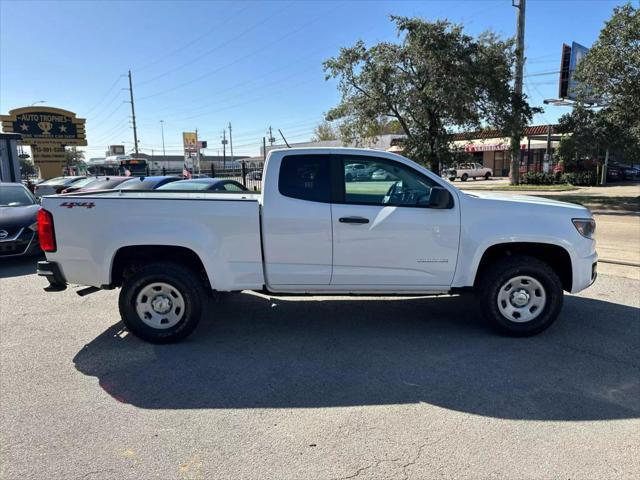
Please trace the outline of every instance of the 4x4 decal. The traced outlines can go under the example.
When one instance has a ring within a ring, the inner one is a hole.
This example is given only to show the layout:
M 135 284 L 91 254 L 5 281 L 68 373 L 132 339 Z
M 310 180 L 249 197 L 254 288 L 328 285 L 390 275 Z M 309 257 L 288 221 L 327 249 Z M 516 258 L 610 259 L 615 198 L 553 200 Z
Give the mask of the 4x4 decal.
M 60 204 L 60 207 L 65 207 L 70 209 L 76 207 L 82 207 L 90 209 L 94 207 L 95 206 L 94 202 L 71 202 L 67 201 Z

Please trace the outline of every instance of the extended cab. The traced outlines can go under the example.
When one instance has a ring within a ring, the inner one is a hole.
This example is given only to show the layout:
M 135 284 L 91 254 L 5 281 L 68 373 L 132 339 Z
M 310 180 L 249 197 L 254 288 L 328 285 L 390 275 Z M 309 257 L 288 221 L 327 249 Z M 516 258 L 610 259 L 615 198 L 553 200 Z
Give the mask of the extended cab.
M 578 292 L 595 281 L 597 257 L 593 236 L 595 224 L 589 211 L 581 206 L 537 198 L 461 192 L 425 168 L 394 153 L 360 149 L 279 149 L 270 152 L 265 165 L 263 188 L 261 194 L 198 192 L 162 190 L 139 192 L 127 190 L 44 197 L 39 215 L 39 239 L 48 259 L 38 265 L 38 273 L 49 280 L 48 290 L 62 290 L 69 283 L 90 286 L 78 293 L 121 287 L 119 305 L 122 319 L 131 332 L 150 342 L 175 342 L 192 332 L 202 315 L 210 292 L 257 290 L 280 294 L 394 294 L 421 295 L 457 293 L 475 289 L 481 308 L 491 325 L 503 333 L 520 336 L 536 334 L 550 325 L 560 313 L 564 291 Z M 363 165 L 367 170 L 388 172 L 370 179 L 346 178 L 353 165 Z

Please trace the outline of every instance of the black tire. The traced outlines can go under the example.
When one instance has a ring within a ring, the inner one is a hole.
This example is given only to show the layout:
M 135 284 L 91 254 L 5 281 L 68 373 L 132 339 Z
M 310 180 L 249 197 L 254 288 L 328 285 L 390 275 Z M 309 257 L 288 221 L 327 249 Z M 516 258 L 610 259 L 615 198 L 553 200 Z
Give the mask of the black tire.
M 478 287 L 479 298 L 484 316 L 492 328 L 505 335 L 519 337 L 533 336 L 547 329 L 557 318 L 561 310 L 563 302 L 563 287 L 560 279 L 553 269 L 547 264 L 535 258 L 522 255 L 505 257 L 484 270 L 479 278 Z M 538 316 L 529 321 L 520 323 L 512 320 L 502 314 L 498 305 L 498 296 L 501 288 L 511 279 L 518 276 L 527 276 L 536 280 L 543 286 L 546 297 L 546 302 Z
M 461 181 L 465 182 L 467 181 L 469 177 L 466 173 L 461 176 Z
M 451 182 L 455 181 L 456 177 L 449 177 L 449 179 Z
M 119 298 L 119 308 L 122 321 L 131 333 L 148 342 L 160 344 L 177 342 L 185 338 L 193 332 L 200 320 L 203 308 L 208 297 L 202 281 L 197 272 L 174 263 L 166 262 L 160 262 L 142 266 L 124 281 Z M 168 328 L 154 328 L 143 321 L 136 311 L 136 299 L 141 290 L 151 284 L 160 282 L 166 284 L 177 290 L 183 299 L 184 309 L 178 323 Z
M 353 176 L 351 174 L 347 174 L 345 178 L 347 182 L 351 182 L 353 180 Z
M 484 175 L 484 179 L 487 180 L 489 180 L 491 176 L 492 175 L 488 172 Z

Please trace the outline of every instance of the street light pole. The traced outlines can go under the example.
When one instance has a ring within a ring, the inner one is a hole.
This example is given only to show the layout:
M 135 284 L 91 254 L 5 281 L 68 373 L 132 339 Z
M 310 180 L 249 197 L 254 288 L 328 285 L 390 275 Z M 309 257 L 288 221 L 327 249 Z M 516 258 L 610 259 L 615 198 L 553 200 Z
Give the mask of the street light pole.
M 165 165 L 165 167 L 168 167 L 167 163 L 165 146 L 164 131 L 164 121 L 162 120 L 160 120 L 161 128 L 162 141 L 163 155 L 163 161 Z

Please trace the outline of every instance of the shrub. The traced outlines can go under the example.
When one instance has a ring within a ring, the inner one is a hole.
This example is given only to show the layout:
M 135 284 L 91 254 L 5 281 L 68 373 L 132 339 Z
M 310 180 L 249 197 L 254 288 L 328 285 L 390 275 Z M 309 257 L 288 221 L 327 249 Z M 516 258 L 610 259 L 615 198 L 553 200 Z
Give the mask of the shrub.
M 592 171 L 583 171 L 579 172 L 564 173 L 562 176 L 563 181 L 572 185 L 579 186 L 592 186 L 597 184 L 596 172 Z
M 522 176 L 521 181 L 522 184 L 537 185 L 551 185 L 559 182 L 557 176 L 552 173 L 534 172 L 527 172 Z

